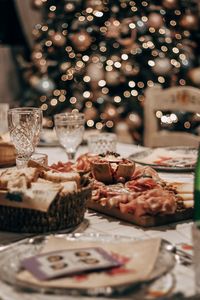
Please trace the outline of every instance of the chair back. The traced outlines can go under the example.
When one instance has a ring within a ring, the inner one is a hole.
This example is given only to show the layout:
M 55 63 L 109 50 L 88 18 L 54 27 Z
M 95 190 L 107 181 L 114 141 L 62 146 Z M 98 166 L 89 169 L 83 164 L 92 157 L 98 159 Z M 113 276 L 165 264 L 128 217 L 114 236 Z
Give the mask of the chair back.
M 193 87 L 188 86 L 182 87 L 174 87 L 168 88 L 163 90 L 160 86 L 155 86 L 147 89 L 145 93 L 144 116 L 144 145 L 148 147 L 155 147 L 178 146 L 184 146 L 193 147 L 197 148 L 200 142 L 200 136 L 190 133 L 179 131 L 172 131 L 161 129 L 159 127 L 158 119 L 156 116 L 156 111 L 168 111 L 175 112 L 179 111 L 183 112 L 200 113 L 200 89 Z

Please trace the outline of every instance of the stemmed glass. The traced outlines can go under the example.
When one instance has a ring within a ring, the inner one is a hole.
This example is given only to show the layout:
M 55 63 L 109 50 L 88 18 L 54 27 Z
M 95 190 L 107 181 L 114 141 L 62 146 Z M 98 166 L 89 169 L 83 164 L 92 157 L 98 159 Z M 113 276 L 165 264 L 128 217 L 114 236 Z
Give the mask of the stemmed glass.
M 64 113 L 56 114 L 54 117 L 55 128 L 60 144 L 64 147 L 68 157 L 68 160 L 73 162 L 74 160 L 77 149 L 81 142 L 83 138 L 84 130 L 85 119 L 83 113 L 76 112 L 73 112 L 69 113 Z
M 35 148 L 38 143 L 40 138 L 40 134 L 42 126 L 42 112 L 40 108 L 30 107 L 25 107 L 21 108 L 14 108 L 8 110 L 8 124 L 11 140 L 15 146 L 16 152 L 16 164 L 18 168 L 22 168 L 27 167 L 27 164 L 31 156 L 35 150 Z

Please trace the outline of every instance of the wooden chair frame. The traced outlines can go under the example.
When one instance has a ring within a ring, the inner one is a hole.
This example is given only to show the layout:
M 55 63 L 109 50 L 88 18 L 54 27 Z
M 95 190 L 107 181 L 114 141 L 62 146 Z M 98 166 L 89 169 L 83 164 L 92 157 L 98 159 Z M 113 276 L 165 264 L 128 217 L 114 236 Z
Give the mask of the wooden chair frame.
M 171 132 L 167 130 L 160 130 L 159 127 L 158 120 L 156 116 L 156 111 L 182 111 L 187 112 L 200 113 L 200 89 L 188 86 L 182 87 L 172 87 L 164 90 L 159 86 L 155 86 L 157 87 L 148 88 L 145 93 L 144 116 L 144 145 L 148 147 L 185 146 L 198 147 L 200 142 L 200 136 L 185 132 Z

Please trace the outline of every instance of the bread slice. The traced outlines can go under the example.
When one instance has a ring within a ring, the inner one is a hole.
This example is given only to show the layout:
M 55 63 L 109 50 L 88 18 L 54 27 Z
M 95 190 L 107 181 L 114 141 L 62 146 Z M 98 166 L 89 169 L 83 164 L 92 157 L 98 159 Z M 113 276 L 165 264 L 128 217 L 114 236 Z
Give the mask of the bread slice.
M 113 182 L 113 178 L 110 166 L 108 162 L 100 162 L 96 161 L 91 163 L 91 168 L 93 177 L 97 180 L 105 183 L 106 184 L 112 184 Z
M 9 185 L 9 189 L 12 189 L 12 187 L 20 189 L 20 188 L 24 188 L 26 183 L 26 187 L 30 187 L 31 183 L 32 182 L 36 181 L 39 176 L 40 171 L 36 168 L 26 168 L 18 169 L 15 168 L 11 169 L 7 169 L 1 173 L 0 178 L 0 188 L 3 189 L 7 189 Z
M 64 182 L 60 183 L 60 184 L 62 188 L 60 194 L 61 196 L 65 196 L 69 194 L 70 193 L 77 192 L 77 183 L 74 181 L 66 181 L 68 182 Z
M 42 177 L 47 180 L 51 181 L 55 183 L 65 182 L 70 181 L 75 181 L 78 188 L 80 185 L 80 176 L 78 172 L 55 172 L 54 170 L 50 170 L 48 171 L 44 171 Z

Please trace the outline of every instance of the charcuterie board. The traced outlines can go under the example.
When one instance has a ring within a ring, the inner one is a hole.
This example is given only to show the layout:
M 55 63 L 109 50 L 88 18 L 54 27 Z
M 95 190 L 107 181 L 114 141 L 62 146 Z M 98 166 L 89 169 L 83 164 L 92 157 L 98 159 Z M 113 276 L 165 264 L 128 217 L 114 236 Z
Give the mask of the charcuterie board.
M 178 211 L 173 214 L 152 216 L 148 215 L 137 217 L 132 214 L 128 213 L 123 213 L 117 208 L 112 208 L 105 206 L 100 205 L 100 204 L 93 201 L 89 201 L 87 205 L 88 208 L 94 210 L 103 214 L 108 215 L 127 222 L 140 226 L 145 227 L 150 227 L 159 226 L 184 220 L 191 219 L 193 216 L 193 208 L 188 208 Z
M 193 196 L 193 180 L 189 176 L 186 181 L 182 178 L 178 177 L 174 181 L 170 178 L 164 179 L 160 177 L 156 170 L 148 166 L 143 166 L 137 165 L 132 161 L 119 156 L 119 154 L 110 152 L 110 153 L 95 156 L 87 155 L 82 156 L 77 160 L 76 167 L 86 171 L 91 181 L 92 187 L 92 197 L 87 203 L 87 207 L 96 211 L 139 226 L 148 227 L 157 226 L 180 221 L 192 218 L 194 205 Z M 66 168 L 70 166 L 58 164 L 51 167 L 57 168 Z

